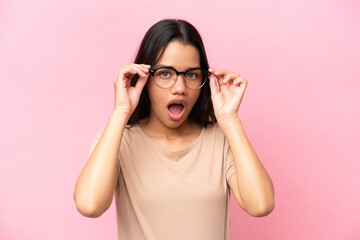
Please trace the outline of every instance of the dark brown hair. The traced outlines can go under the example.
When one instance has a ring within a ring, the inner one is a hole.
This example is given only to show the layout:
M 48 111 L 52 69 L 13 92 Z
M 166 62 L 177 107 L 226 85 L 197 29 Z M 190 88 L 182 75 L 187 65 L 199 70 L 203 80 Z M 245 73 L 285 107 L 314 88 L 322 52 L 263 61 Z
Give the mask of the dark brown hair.
M 151 27 L 146 33 L 141 43 L 135 59 L 135 63 L 140 64 L 148 64 L 154 67 L 161 57 L 164 50 L 169 42 L 177 40 L 185 44 L 194 46 L 199 51 L 200 57 L 200 67 L 207 70 L 209 67 L 203 43 L 200 35 L 194 26 L 185 20 L 166 19 L 158 22 Z M 198 99 L 189 115 L 189 117 L 193 119 L 202 126 L 206 127 L 208 123 L 212 123 L 216 122 L 210 92 L 209 81 L 208 79 L 202 88 Z M 147 89 L 148 88 L 144 87 L 137 106 L 129 120 L 128 123 L 131 127 L 141 119 L 147 117 L 150 113 L 150 102 Z M 132 80 L 131 85 L 135 86 L 139 76 L 137 74 Z

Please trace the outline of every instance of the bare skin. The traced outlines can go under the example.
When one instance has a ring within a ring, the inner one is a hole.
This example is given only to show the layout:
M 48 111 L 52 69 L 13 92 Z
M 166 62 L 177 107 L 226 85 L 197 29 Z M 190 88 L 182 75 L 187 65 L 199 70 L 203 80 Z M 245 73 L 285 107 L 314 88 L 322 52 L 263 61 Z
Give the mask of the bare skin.
M 146 83 L 149 73 L 150 65 L 129 64 L 119 71 L 118 77 L 114 81 L 115 99 L 113 112 L 110 117 L 109 121 L 103 133 L 76 182 L 74 193 L 74 201 L 79 212 L 84 216 L 93 218 L 101 216 L 110 206 L 112 202 L 115 189 L 118 179 L 115 171 L 118 151 L 120 147 L 122 136 L 127 122 L 136 107 L 138 103 L 141 92 Z M 131 79 L 137 73 L 140 77 L 135 87 L 130 87 Z
M 200 94 L 200 89 L 190 89 L 186 86 L 182 75 L 180 75 L 172 87 L 168 89 L 164 89 L 160 88 L 150 79 L 147 84 L 147 88 L 151 104 L 150 114 L 149 117 L 138 123 L 146 134 L 156 142 L 170 150 L 176 150 L 181 149 L 189 144 L 200 134 L 201 126 L 187 118 L 193 106 L 196 102 Z M 200 67 L 200 57 L 196 48 L 190 45 L 185 45 L 182 43 L 174 41 L 169 43 L 157 65 L 174 67 L 180 71 L 184 71 L 190 68 L 196 67 Z M 179 120 L 174 120 L 169 116 L 167 106 L 170 101 L 176 99 L 181 99 L 186 102 L 185 113 Z
M 117 181 L 117 177 L 115 172 L 118 150 L 120 146 L 123 132 L 127 122 L 137 105 L 142 90 L 146 83 L 151 103 L 150 116 L 138 122 L 141 128 L 153 140 L 169 150 L 179 150 L 191 143 L 200 133 L 202 127 L 189 120 L 188 116 L 199 95 L 200 90 L 189 89 L 185 84 L 183 77 L 179 76 L 174 85 L 168 89 L 159 89 L 149 77 L 149 65 L 129 64 L 119 71 L 118 77 L 114 80 L 115 96 L 114 110 L 102 136 L 81 173 L 75 186 L 74 199 L 80 213 L 88 217 L 99 217 L 108 209 L 111 204 Z M 248 82 L 237 73 L 225 70 L 210 70 L 212 74 L 210 78 L 211 96 L 215 113 L 218 123 L 229 143 L 234 157 L 236 173 L 231 176 L 228 183 L 240 207 L 253 216 L 264 216 L 270 213 L 274 207 L 274 191 L 271 179 L 265 170 L 246 136 L 240 120 L 237 113 Z M 165 50 L 163 55 L 158 64 L 174 67 L 180 71 L 184 71 L 189 68 L 201 66 L 198 50 L 192 46 L 175 41 L 169 43 Z M 181 99 L 186 102 L 185 113 L 179 120 L 172 120 L 167 113 L 167 103 L 174 99 Z M 130 86 L 131 79 L 137 73 L 140 77 L 135 87 Z
M 228 183 L 236 200 L 241 208 L 251 215 L 257 217 L 265 216 L 272 212 L 275 206 L 273 185 L 270 177 L 261 163 L 256 153 L 252 147 L 246 135 L 241 122 L 237 114 L 239 107 L 244 95 L 247 85 L 247 81 L 238 74 L 227 70 L 210 70 L 212 74 L 210 77 L 210 84 L 212 100 L 216 117 L 219 125 L 228 141 L 235 161 L 236 173 L 230 177 Z

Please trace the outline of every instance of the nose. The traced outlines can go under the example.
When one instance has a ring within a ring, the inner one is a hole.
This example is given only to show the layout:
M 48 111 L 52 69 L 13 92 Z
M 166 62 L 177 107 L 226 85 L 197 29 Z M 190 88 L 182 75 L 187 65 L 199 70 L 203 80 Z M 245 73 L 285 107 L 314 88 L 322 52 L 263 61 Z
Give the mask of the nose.
M 172 89 L 171 89 L 173 94 L 186 94 L 187 89 L 186 88 L 185 80 L 183 75 L 178 75 L 173 86 L 172 85 Z

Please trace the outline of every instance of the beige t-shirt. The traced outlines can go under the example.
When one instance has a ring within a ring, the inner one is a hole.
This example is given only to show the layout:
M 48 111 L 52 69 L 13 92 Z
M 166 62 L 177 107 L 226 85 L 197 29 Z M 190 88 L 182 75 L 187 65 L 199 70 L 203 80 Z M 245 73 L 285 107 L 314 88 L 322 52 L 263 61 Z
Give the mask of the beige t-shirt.
M 123 240 L 133 239 L 140 240 L 227 240 L 229 235 L 230 219 L 229 209 L 230 205 L 230 189 L 226 182 L 235 171 L 235 166 L 229 144 L 217 123 L 206 126 L 191 144 L 179 151 L 169 151 L 152 140 L 136 125 L 129 129 L 125 129 L 118 157 L 117 169 L 114 169 L 118 176 L 118 183 L 115 190 L 115 197 L 117 213 L 118 239 Z M 89 157 L 104 130 L 102 127 L 95 136 L 91 145 Z

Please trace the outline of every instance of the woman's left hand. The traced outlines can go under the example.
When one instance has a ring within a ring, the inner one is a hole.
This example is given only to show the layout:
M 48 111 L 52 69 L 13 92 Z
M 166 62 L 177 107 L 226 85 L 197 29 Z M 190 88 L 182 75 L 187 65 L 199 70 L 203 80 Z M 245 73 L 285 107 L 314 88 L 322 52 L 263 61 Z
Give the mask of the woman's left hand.
M 220 125 L 224 121 L 228 119 L 238 118 L 237 113 L 245 91 L 248 82 L 237 73 L 232 72 L 228 70 L 220 70 L 208 69 L 211 73 L 209 78 L 210 82 L 211 96 L 213 104 L 215 116 Z M 219 89 L 217 85 L 217 81 L 219 85 Z

